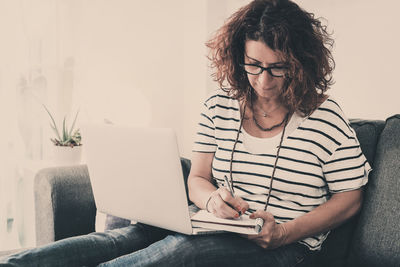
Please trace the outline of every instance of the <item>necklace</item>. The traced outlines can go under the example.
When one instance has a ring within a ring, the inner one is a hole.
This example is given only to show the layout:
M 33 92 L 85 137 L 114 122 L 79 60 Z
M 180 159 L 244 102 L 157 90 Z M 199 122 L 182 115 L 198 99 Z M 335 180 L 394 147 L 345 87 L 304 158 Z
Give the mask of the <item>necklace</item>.
M 257 127 L 258 128 L 263 131 L 271 131 L 276 128 L 287 122 L 289 113 L 287 113 L 283 120 L 279 123 L 267 128 L 265 128 L 259 123 L 254 115 L 253 102 L 253 97 L 251 93 L 250 98 L 250 108 L 252 112 L 252 118 L 254 122 Z M 257 108 L 260 109 L 263 117 L 267 117 L 269 115 L 260 107 Z
M 289 113 L 287 113 L 281 122 L 272 126 L 268 128 L 265 128 L 259 124 L 259 123 L 254 115 L 254 113 L 253 111 L 252 118 L 255 124 L 260 130 L 265 131 L 271 131 L 276 128 L 281 126 L 282 124 L 287 123 L 285 122 L 289 119 L 288 118 Z
M 266 211 L 268 207 L 270 199 L 272 188 L 274 178 L 278 160 L 284 137 L 287 124 L 288 113 L 285 117 L 281 124 L 284 122 L 284 126 L 283 131 L 282 131 L 280 140 L 279 145 L 277 148 L 276 156 L 273 168 L 270 179 L 270 183 L 269 186 L 267 199 L 264 206 L 264 211 Z M 245 115 L 246 107 L 246 102 L 244 102 L 243 108 L 242 117 L 234 144 L 231 152 L 229 173 L 230 183 L 231 187 L 232 185 L 232 193 L 233 191 L 233 179 L 232 172 L 233 158 L 235 150 L 243 124 L 243 120 Z
M 268 115 L 268 113 L 264 111 L 261 107 L 258 107 L 258 108 L 261 112 L 260 116 L 261 114 L 263 117 L 267 117 Z
M 257 109 L 261 112 L 259 113 L 258 114 L 264 117 L 268 117 L 268 115 L 269 117 L 268 112 L 265 111 L 259 106 L 257 106 Z M 282 105 L 279 105 L 279 106 L 270 111 L 269 112 L 270 113 L 274 111 L 280 107 Z M 253 103 L 252 104 L 253 106 Z

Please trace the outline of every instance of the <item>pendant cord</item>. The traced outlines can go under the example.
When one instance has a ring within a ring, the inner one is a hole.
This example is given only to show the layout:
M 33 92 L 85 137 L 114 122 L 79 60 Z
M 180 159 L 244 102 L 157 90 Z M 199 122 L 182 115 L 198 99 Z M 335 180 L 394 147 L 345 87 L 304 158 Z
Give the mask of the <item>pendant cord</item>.
M 233 180 L 232 174 L 233 156 L 235 151 L 236 145 L 238 141 L 239 137 L 243 124 L 245 114 L 246 110 L 246 105 L 247 101 L 245 99 L 243 105 L 243 111 L 240 120 L 241 120 L 240 123 L 239 129 L 237 133 L 236 137 L 231 154 L 230 161 L 230 167 L 229 172 L 231 188 L 232 188 L 232 192 L 234 193 Z
M 284 121 L 285 121 L 284 127 L 282 132 L 279 145 L 277 151 L 275 162 L 273 168 L 272 174 L 271 175 L 270 182 L 267 199 L 265 203 L 264 210 L 265 212 L 267 209 L 269 204 L 272 188 L 273 182 L 277 164 L 279 157 L 280 150 L 282 145 L 286 128 L 288 121 L 288 113 L 286 116 Z
M 279 145 L 277 148 L 277 151 L 275 160 L 270 180 L 270 182 L 267 199 L 265 203 L 264 210 L 265 212 L 267 209 L 269 204 L 275 173 L 279 157 L 280 151 L 283 141 L 286 129 L 286 127 L 288 123 L 289 113 L 287 113 L 284 119 L 280 124 L 284 123 L 284 125 L 281 136 L 280 140 Z M 236 147 L 242 127 L 243 126 L 244 118 L 246 111 L 246 107 L 247 101 L 245 100 L 243 104 L 243 111 L 242 111 L 240 124 L 236 137 L 231 154 L 230 161 L 229 175 L 232 192 L 234 193 L 233 181 L 232 170 L 233 162 L 233 158 Z

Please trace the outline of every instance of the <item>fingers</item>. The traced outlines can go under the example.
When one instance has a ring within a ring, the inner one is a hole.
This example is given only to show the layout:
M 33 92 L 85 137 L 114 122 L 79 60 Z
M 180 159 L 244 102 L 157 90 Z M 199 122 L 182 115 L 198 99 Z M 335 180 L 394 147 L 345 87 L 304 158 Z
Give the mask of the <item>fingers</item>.
M 272 234 L 274 230 L 275 226 L 276 223 L 273 215 L 269 212 L 268 212 L 261 210 L 257 210 L 257 211 L 253 213 L 249 216 L 251 219 L 262 218 L 264 221 L 264 223 L 260 233 L 255 236 L 263 238 L 262 239 L 263 244 L 264 242 L 268 244 L 271 240 Z
M 222 187 L 218 189 L 212 194 L 208 207 L 209 211 L 218 217 L 223 218 L 237 218 L 249 208 L 248 203 L 242 199 L 238 197 L 234 198 L 231 194 L 227 189 Z
M 261 232 L 257 235 L 247 235 L 246 238 L 253 241 L 263 248 L 268 249 L 276 248 L 285 244 L 287 233 L 287 231 L 284 225 L 277 225 L 273 215 L 269 212 L 261 210 L 257 210 L 256 212 L 252 213 L 249 217 L 253 219 L 260 218 L 264 219 L 264 224 Z
M 222 199 L 220 195 L 216 195 L 212 200 L 213 202 L 214 212 L 213 212 L 217 217 L 224 218 L 237 218 L 239 217 L 239 213 L 231 207 Z
M 247 211 L 249 207 L 248 203 L 239 197 L 233 197 L 229 191 L 225 188 L 223 187 L 218 189 L 220 195 L 223 200 L 230 206 L 234 209 L 241 214 L 242 214 Z
M 265 222 L 270 221 L 274 221 L 274 218 L 272 214 L 268 212 L 262 210 L 258 210 L 254 212 L 248 216 L 252 219 L 260 218 L 264 219 Z
M 264 223 L 260 233 L 259 234 L 259 235 L 263 235 L 272 231 L 274 227 L 276 222 L 274 217 L 271 213 L 261 210 L 257 210 L 257 211 L 253 213 L 249 216 L 251 219 L 262 218 L 264 221 Z
M 234 198 L 239 202 L 239 205 L 238 205 L 240 208 L 241 213 L 244 214 L 249 208 L 249 204 L 241 198 L 239 197 Z

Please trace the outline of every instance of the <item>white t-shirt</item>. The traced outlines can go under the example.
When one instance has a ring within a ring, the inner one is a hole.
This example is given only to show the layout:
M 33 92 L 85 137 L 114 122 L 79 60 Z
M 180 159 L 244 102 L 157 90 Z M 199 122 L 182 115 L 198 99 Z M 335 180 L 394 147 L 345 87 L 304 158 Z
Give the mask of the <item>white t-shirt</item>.
M 293 116 L 289 122 L 287 132 L 284 137 L 275 173 L 268 211 L 273 214 L 277 223 L 285 222 L 296 218 L 310 211 L 329 200 L 332 193 L 348 191 L 358 189 L 367 183 L 370 166 L 362 152 L 354 130 L 350 126 L 348 120 L 335 100 L 329 97 L 310 116 L 303 118 L 297 115 Z M 211 94 L 204 103 L 199 122 L 193 151 L 213 153 L 212 174 L 219 187 L 224 185 L 224 175 L 229 176 L 229 164 L 231 153 L 240 123 L 240 115 L 239 101 L 230 97 L 222 90 L 217 90 Z M 240 197 L 249 203 L 249 212 L 264 208 L 267 197 L 272 171 L 281 134 L 266 139 L 254 137 L 246 133 L 242 127 L 234 154 L 232 172 L 235 195 Z M 318 250 L 329 233 L 324 233 L 299 241 L 313 250 Z
M 247 151 L 253 154 L 260 154 L 273 148 L 278 146 L 281 138 L 281 134 L 278 134 L 270 138 L 263 138 L 255 137 L 246 132 L 243 126 L 241 130 L 243 134 L 243 144 Z M 287 124 L 285 132 L 286 137 L 293 131 L 297 128 L 304 119 L 296 113 L 294 113 Z

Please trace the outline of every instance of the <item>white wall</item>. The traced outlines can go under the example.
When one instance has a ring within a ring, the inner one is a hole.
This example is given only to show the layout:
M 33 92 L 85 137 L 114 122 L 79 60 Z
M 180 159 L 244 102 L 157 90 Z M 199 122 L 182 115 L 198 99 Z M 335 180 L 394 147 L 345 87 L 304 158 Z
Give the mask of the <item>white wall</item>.
M 182 156 L 190 156 L 194 124 L 193 118 L 197 118 L 199 100 L 204 97 L 206 76 L 204 40 L 205 42 L 205 1 L 197 1 L 172 0 L 142 1 L 120 0 L 114 1 L 101 0 L 80 2 L 75 20 L 77 60 L 77 72 L 76 85 L 78 92 L 76 99 L 79 106 L 84 107 L 85 120 L 101 121 L 105 118 L 114 122 L 135 126 L 172 127 L 177 131 Z
M 177 132 L 182 156 L 190 157 L 199 108 L 206 93 L 217 88 L 217 84 L 210 78 L 211 71 L 207 69 L 206 50 L 204 43 L 219 26 L 235 11 L 250 0 L 197 0 L 146 1 L 118 0 L 110 2 L 106 0 L 88 1 L 74 0 L 70 6 L 73 25 L 69 28 L 60 29 L 61 35 L 66 32 L 70 39 L 71 55 L 75 55 L 74 70 L 75 109 L 80 106 L 82 120 L 102 120 L 106 118 L 117 123 L 166 127 L 173 127 Z M 334 53 L 337 65 L 334 75 L 336 83 L 329 92 L 341 103 L 348 117 L 374 118 L 383 119 L 392 114 L 400 112 L 396 103 L 399 95 L 396 75 L 399 53 L 396 48 L 400 45 L 394 29 L 400 22 L 395 13 L 397 3 L 393 0 L 384 0 L 379 4 L 374 1 L 297 0 L 297 2 L 307 10 L 327 19 L 329 31 L 333 31 L 336 42 Z
M 77 73 L 81 76 L 76 83 L 81 95 L 82 105 L 86 107 L 89 118 L 106 118 L 117 123 L 124 123 L 134 125 L 145 125 L 162 126 L 171 125 L 181 130 L 179 113 L 183 100 L 182 91 L 183 79 L 179 77 L 183 69 L 183 45 L 182 30 L 183 8 L 180 1 L 134 1 L 124 0 L 112 1 L 82 1 L 80 21 L 76 21 L 77 37 Z
M 400 112 L 399 98 L 400 98 L 399 68 L 400 56 L 400 39 L 399 34 L 400 18 L 399 14 L 400 4 L 397 0 L 384 0 L 380 1 L 368 0 L 353 0 L 349 1 L 327 0 L 297 0 L 298 4 L 317 16 L 326 18 L 328 22 L 328 30 L 332 32 L 336 42 L 333 53 L 337 65 L 334 74 L 335 84 L 329 94 L 333 95 L 341 104 L 348 117 L 384 119 L 389 116 Z
M 306 10 L 313 13 L 318 17 L 324 17 L 329 31 L 333 33 L 335 44 L 333 52 L 336 63 L 334 78 L 336 82 L 328 93 L 333 96 L 341 103 L 342 107 L 349 118 L 384 119 L 389 116 L 400 112 L 400 83 L 398 79 L 400 71 L 399 63 L 400 59 L 400 38 L 399 34 L 400 18 L 399 14 L 400 2 L 396 0 L 384 0 L 380 1 L 370 0 L 353 0 L 349 1 L 341 0 L 294 0 Z M 219 14 L 223 14 L 227 17 L 241 6 L 247 4 L 250 0 L 224 0 L 216 4 L 212 4 L 216 7 L 208 10 L 214 14 L 208 14 L 209 18 L 219 22 L 212 25 L 220 24 L 224 21 Z
M 207 21 L 207 2 L 195 0 L 184 0 L 184 44 L 184 66 L 183 74 L 184 84 L 184 105 L 181 114 L 183 121 L 183 137 L 180 141 L 181 155 L 188 158 L 191 158 L 191 150 L 193 145 L 197 123 L 197 119 L 199 115 L 201 103 L 205 97 L 207 92 L 207 86 L 206 82 L 208 78 L 207 73 L 207 65 L 205 43 L 207 36 L 207 31 L 206 27 Z
M 138 0 L 99 0 L 93 1 L 71 0 L 48 0 L 22 1 L 22 10 L 17 9 L 21 6 L 9 0 L 4 6 L 15 8 L 15 22 L 20 17 L 26 20 L 27 29 L 12 28 L 8 33 L 15 36 L 28 31 L 28 41 L 33 42 L 29 32 L 51 37 L 43 44 L 43 48 L 57 63 L 55 67 L 44 60 L 43 64 L 48 76 L 49 105 L 56 105 L 62 115 L 70 109 L 70 103 L 74 102 L 73 113 L 79 107 L 81 111 L 81 121 L 108 119 L 117 123 L 171 127 L 177 131 L 182 155 L 189 157 L 200 103 L 208 91 L 214 90 L 218 86 L 209 78 L 210 72 L 207 68 L 206 51 L 204 43 L 226 18 L 250 0 L 156 0 L 152 1 Z M 398 27 L 400 19 L 397 13 L 400 4 L 395 0 L 367 1 L 357 0 L 348 1 L 338 0 L 296 0 L 300 5 L 319 16 L 325 17 L 336 41 L 334 52 L 337 65 L 334 75 L 336 83 L 329 93 L 338 99 L 349 117 L 376 118 L 382 119 L 394 113 L 400 113 L 397 102 L 399 95 L 398 75 L 399 49 Z M 15 57 L 18 62 L 33 55 L 14 52 L 12 41 L 6 48 L 10 63 Z M 15 80 L 4 80 L 2 87 L 16 89 Z M 3 71 L 3 77 L 9 76 L 7 71 Z M 63 72 L 56 78 L 58 71 Z M 69 93 L 73 89 L 73 98 Z M 20 42 L 16 47 L 23 46 Z M 13 37 L 6 40 L 18 39 Z

